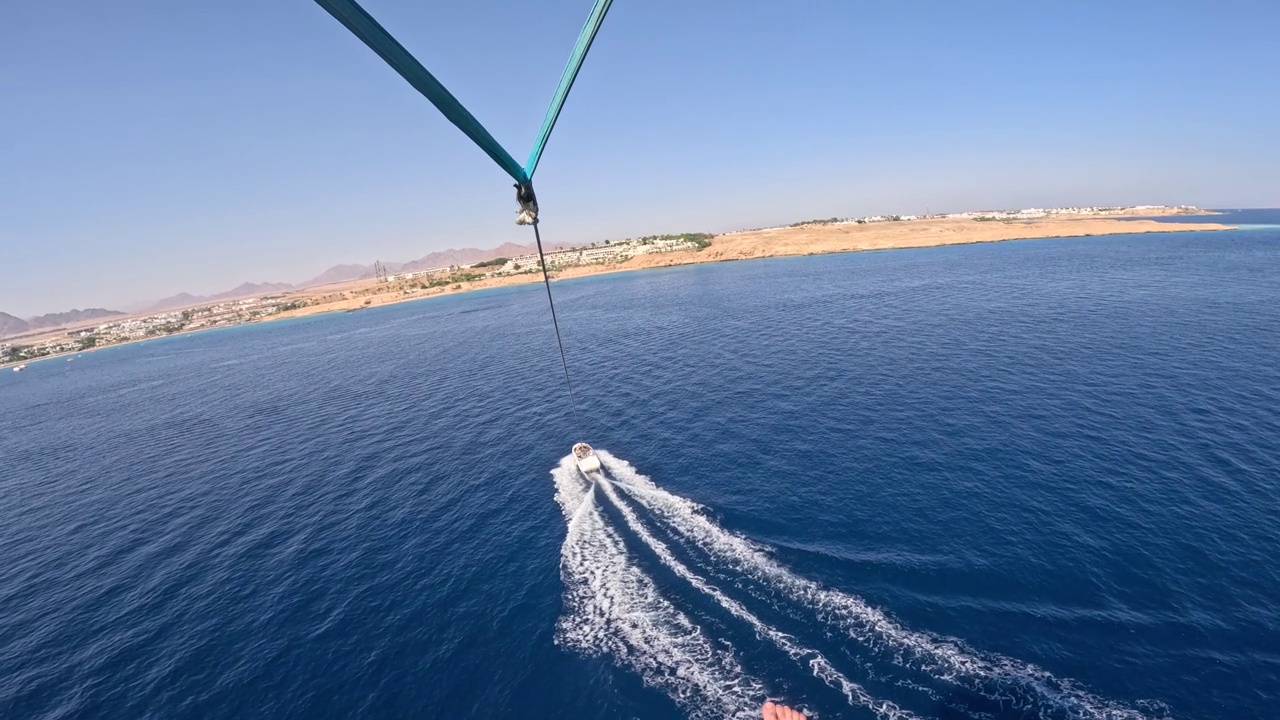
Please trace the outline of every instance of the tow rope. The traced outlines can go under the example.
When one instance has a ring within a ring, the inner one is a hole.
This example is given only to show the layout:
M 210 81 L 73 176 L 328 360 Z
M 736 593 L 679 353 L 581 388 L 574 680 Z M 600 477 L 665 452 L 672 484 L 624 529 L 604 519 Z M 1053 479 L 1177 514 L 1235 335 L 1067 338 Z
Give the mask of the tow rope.
M 547 294 L 554 328 L 571 405 L 577 424 L 582 427 L 573 390 L 565 352 L 559 327 L 550 285 L 549 275 L 538 228 L 536 220 L 533 225 L 538 253 Z

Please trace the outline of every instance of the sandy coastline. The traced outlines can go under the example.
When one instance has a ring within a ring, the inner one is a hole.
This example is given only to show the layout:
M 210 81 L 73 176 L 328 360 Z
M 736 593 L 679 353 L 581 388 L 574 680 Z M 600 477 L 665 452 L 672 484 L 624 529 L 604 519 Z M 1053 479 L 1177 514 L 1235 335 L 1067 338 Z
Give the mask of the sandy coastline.
M 1084 217 L 1052 217 L 1032 220 L 992 221 L 952 218 L 859 224 L 821 224 L 735 232 L 714 237 L 709 247 L 699 251 L 681 251 L 638 256 L 622 262 L 563 268 L 553 271 L 553 278 L 569 278 L 680 265 L 860 251 L 917 248 L 1017 240 L 1150 233 L 1229 230 L 1231 226 L 1215 223 L 1196 222 L 1176 223 L 1137 219 L 1088 216 Z M 305 301 L 308 305 L 254 321 L 262 322 L 334 312 L 352 312 L 366 308 L 476 290 L 542 281 L 540 274 L 527 274 L 488 278 L 436 288 L 422 288 L 412 281 L 381 283 L 368 279 L 290 292 L 282 302 Z M 39 360 L 77 354 L 64 353 Z
M 966 219 L 944 219 L 864 224 L 838 224 L 775 228 L 731 233 L 714 237 L 709 247 L 700 251 L 681 251 L 633 257 L 624 262 L 564 268 L 553 271 L 553 278 L 570 278 L 690 264 L 874 250 L 902 249 L 1016 240 L 1146 233 L 1229 230 L 1232 226 L 1200 222 L 1174 223 L 1146 220 L 1122 220 L 1111 217 L 1071 217 L 1008 222 L 996 221 L 983 222 Z M 356 281 L 318 291 L 291 293 L 290 299 L 305 299 L 313 304 L 268 319 L 294 317 L 409 301 L 432 296 L 541 281 L 540 273 L 490 278 L 442 288 L 416 289 L 405 283 L 376 284 L 371 280 Z

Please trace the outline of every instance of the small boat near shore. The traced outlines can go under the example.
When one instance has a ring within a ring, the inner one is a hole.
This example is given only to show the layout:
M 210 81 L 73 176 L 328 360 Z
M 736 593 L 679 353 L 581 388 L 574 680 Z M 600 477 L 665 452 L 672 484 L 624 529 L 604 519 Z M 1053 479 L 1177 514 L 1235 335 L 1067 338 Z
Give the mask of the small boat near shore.
M 588 444 L 584 442 L 579 442 L 572 447 L 572 452 L 577 466 L 584 476 L 588 476 L 601 470 L 601 464 L 599 458 L 594 452 L 593 448 Z
M 21 372 L 27 369 L 26 363 L 17 365 L 13 368 L 13 372 Z

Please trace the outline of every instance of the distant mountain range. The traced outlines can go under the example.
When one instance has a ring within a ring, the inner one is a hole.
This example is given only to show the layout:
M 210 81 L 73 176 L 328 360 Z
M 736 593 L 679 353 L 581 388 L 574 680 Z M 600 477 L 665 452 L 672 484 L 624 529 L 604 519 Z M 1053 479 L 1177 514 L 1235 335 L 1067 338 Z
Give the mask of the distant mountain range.
M 496 248 L 482 250 L 474 248 L 454 249 L 430 253 L 418 259 L 399 264 L 387 264 L 388 269 L 393 273 L 406 272 L 458 265 L 462 266 L 501 257 L 512 257 L 536 252 L 536 244 L 520 245 L 512 243 L 506 243 Z M 368 276 L 372 275 L 371 267 Z M 548 250 L 554 249 L 548 246 Z
M 89 308 L 83 310 L 75 309 L 67 312 L 53 313 L 25 319 L 25 320 L 0 311 L 0 337 L 18 335 L 37 330 L 57 327 L 123 315 L 123 312 L 98 308 Z
M 245 283 L 229 291 L 207 296 L 200 296 L 183 293 L 153 302 L 144 303 L 136 308 L 141 312 L 158 312 L 201 304 L 301 289 L 336 283 L 372 278 L 374 274 L 374 265 L 340 264 L 329 268 L 317 276 L 298 284 L 278 283 Z M 389 273 L 411 272 L 455 265 L 463 266 L 500 257 L 511 257 L 536 252 L 536 244 L 520 245 L 512 243 L 507 243 L 491 249 L 465 248 L 433 252 L 411 261 L 400 263 L 389 262 L 384 264 Z
M 536 252 L 536 244 L 520 245 L 512 243 L 506 243 L 498 247 L 484 250 L 475 248 L 452 249 L 430 253 L 418 259 L 400 263 L 389 262 L 384 264 L 390 273 L 410 272 L 457 265 L 464 266 L 500 257 L 511 257 Z M 307 288 L 327 284 L 370 278 L 374 277 L 374 269 L 372 265 L 345 264 L 334 266 L 312 279 L 292 287 L 291 289 Z
M 193 295 L 185 292 L 156 301 L 143 304 L 138 311 L 149 312 L 159 312 L 202 304 L 280 292 L 294 289 L 294 286 L 286 283 L 244 283 L 231 290 L 213 295 L 203 296 Z
M 133 312 L 159 312 L 198 305 L 368 278 L 374 277 L 373 265 L 343 264 L 331 267 L 315 277 L 298 284 L 264 282 L 260 283 L 244 283 L 233 289 L 212 295 L 200 296 L 184 292 L 159 300 L 140 303 L 129 308 Z M 464 248 L 433 252 L 411 261 L 400 263 L 383 263 L 390 273 L 411 272 L 455 265 L 464 266 L 500 257 L 512 257 L 536 252 L 536 244 L 522 245 L 506 243 L 493 249 Z M 22 319 L 0 311 L 0 338 L 94 319 L 125 315 L 124 312 L 95 308 L 91 308 Z M 548 246 L 547 251 L 560 248 Z

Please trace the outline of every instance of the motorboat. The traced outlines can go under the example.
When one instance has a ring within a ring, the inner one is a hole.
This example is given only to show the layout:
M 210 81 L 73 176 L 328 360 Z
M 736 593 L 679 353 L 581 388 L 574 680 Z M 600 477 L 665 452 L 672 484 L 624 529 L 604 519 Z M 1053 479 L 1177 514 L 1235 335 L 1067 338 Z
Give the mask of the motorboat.
M 13 372 L 21 372 L 26 370 L 27 366 L 24 362 L 24 364 L 20 364 L 13 368 Z M 588 452 L 590 449 L 588 446 Z
M 572 452 L 577 466 L 584 476 L 588 476 L 601 470 L 601 462 L 591 446 L 584 442 L 579 442 L 572 447 Z

